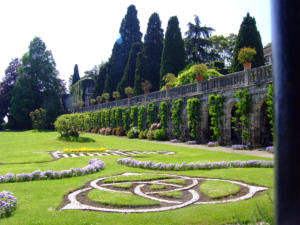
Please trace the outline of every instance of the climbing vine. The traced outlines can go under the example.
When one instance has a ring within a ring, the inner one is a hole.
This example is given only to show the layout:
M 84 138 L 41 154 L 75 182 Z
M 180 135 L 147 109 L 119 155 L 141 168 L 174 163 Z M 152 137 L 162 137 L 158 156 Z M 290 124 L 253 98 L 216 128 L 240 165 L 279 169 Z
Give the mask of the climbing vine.
M 182 120 L 182 116 L 183 104 L 183 100 L 181 99 L 176 99 L 178 100 L 174 100 L 173 102 L 171 114 L 171 119 L 174 127 L 173 127 L 172 131 L 173 133 L 177 138 L 181 136 L 182 130 L 181 132 Z
M 116 124 L 115 117 L 116 108 L 114 108 L 110 110 L 110 127 L 115 128 Z
M 147 126 L 150 127 L 152 123 L 153 124 L 155 122 L 157 113 L 156 110 L 156 105 L 153 103 L 149 103 L 147 107 Z
M 123 111 L 121 107 L 117 107 L 115 111 L 114 118 L 115 116 L 114 120 L 115 118 L 115 123 L 116 127 L 121 127 L 122 125 L 122 111 Z
M 222 96 L 220 94 L 216 95 L 212 94 L 209 97 L 209 114 L 211 118 L 211 124 L 210 128 L 213 132 L 212 137 L 211 135 L 212 140 L 216 141 L 220 138 L 221 134 L 222 121 L 221 118 L 224 114 L 223 109 L 223 104 L 224 100 Z
M 187 104 L 188 125 L 188 126 L 190 129 L 190 136 L 195 140 L 199 140 L 200 136 L 199 129 L 200 131 L 200 123 L 201 119 L 200 112 L 201 103 L 199 99 L 195 98 L 190 98 L 192 99 L 188 99 Z
M 138 126 L 137 125 L 137 121 L 138 111 L 137 106 L 132 106 L 130 110 L 130 119 L 131 121 L 130 128 Z
M 142 105 L 143 106 L 139 106 L 138 109 L 138 125 L 137 127 L 139 131 L 143 131 L 145 128 L 146 112 L 146 107 Z
M 162 103 L 161 101 L 159 108 L 158 117 L 160 121 L 161 127 L 162 129 L 166 130 L 167 126 L 168 118 L 168 113 L 169 107 L 167 102 L 163 101 Z
M 243 90 L 239 90 L 235 93 L 235 97 L 239 98 L 238 99 L 238 101 L 236 104 L 236 109 L 235 114 L 236 112 L 237 117 L 232 117 L 232 122 L 235 124 L 240 124 L 242 129 L 242 144 L 247 144 L 249 139 L 249 117 L 251 106 L 251 97 L 249 92 L 245 89 Z M 238 129 L 238 125 L 237 127 L 236 125 L 232 128 L 237 131 Z
M 105 121 L 105 127 L 109 127 L 110 125 L 110 117 L 111 111 L 112 110 L 109 109 L 105 110 L 104 116 L 106 118 L 104 119 Z
M 266 100 L 267 108 L 267 115 L 270 120 L 269 122 L 270 122 L 271 127 L 271 131 L 273 139 L 274 141 L 274 121 L 275 117 L 274 110 L 274 102 L 273 104 L 274 91 L 273 84 L 270 84 L 268 89 L 267 96 L 267 102 Z
M 126 108 L 123 109 L 122 117 L 123 127 L 124 131 L 128 131 L 129 129 L 129 121 L 130 109 Z

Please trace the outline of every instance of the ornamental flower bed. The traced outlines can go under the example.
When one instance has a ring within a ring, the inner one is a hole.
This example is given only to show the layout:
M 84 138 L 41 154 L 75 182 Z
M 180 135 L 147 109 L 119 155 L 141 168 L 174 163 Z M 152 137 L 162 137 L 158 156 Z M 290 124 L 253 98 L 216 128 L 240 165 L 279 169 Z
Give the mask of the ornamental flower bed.
M 168 164 L 160 162 L 159 163 L 155 163 L 151 161 L 140 161 L 129 158 L 123 158 L 117 160 L 118 163 L 124 165 L 131 167 L 160 170 L 185 170 L 206 169 L 210 169 L 233 168 L 243 168 L 248 167 L 269 168 L 273 168 L 274 166 L 274 162 L 272 161 L 255 160 L 243 161 L 227 161 L 208 163 L 202 163 L 198 162 L 194 163 L 193 162 L 189 163 L 170 163 Z
M 49 170 L 47 171 L 43 171 L 37 170 L 31 173 L 24 173 L 18 174 L 8 173 L 5 175 L 0 175 L 0 183 L 19 182 L 31 181 L 38 180 L 61 179 L 64 178 L 78 176 L 82 176 L 87 174 L 91 174 L 97 172 L 101 170 L 105 167 L 105 163 L 99 159 L 96 158 L 94 159 L 89 160 L 89 165 L 85 167 L 81 168 L 76 168 L 74 169 L 72 168 L 68 170 L 56 171 Z
M 235 150 L 247 150 L 250 148 L 246 145 L 232 145 L 232 148 Z
M 79 148 L 77 149 L 63 149 L 63 152 L 93 152 L 104 151 L 107 149 L 105 148 Z
M 6 217 L 10 216 L 15 209 L 16 209 L 17 205 L 17 200 L 13 195 L 11 192 L 6 191 L 2 191 L 1 193 L 0 191 L 0 218 Z
M 266 149 L 267 152 L 274 153 L 274 147 L 272 146 L 268 146 Z
M 215 142 L 212 141 L 208 142 L 207 146 L 208 144 L 208 147 L 213 147 L 218 146 L 218 142 Z

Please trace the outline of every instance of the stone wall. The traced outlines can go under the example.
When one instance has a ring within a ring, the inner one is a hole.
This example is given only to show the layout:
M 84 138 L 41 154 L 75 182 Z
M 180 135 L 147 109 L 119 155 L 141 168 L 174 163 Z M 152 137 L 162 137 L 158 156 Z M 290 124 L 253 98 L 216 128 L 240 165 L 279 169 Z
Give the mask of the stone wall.
M 194 97 L 197 97 L 201 102 L 201 109 L 199 113 L 201 114 L 201 142 L 206 144 L 209 140 L 209 117 L 208 113 L 209 109 L 208 99 L 210 94 L 220 94 L 225 98 L 224 107 L 224 115 L 222 119 L 223 123 L 222 135 L 220 143 L 224 145 L 231 145 L 231 125 L 232 109 L 237 101 L 236 97 L 234 95 L 237 90 L 242 89 L 247 89 L 251 94 L 251 112 L 249 120 L 250 120 L 250 144 L 256 147 L 260 147 L 260 134 L 261 129 L 260 118 L 262 114 L 261 110 L 262 106 L 266 99 L 266 94 L 268 89 L 268 85 L 272 82 L 272 71 L 271 66 L 264 66 L 248 70 L 239 72 L 216 78 L 205 81 L 198 82 L 178 87 L 143 95 L 138 96 L 131 98 L 87 107 L 77 110 L 77 112 L 86 112 L 122 106 L 125 107 L 130 107 L 134 105 L 146 105 L 151 102 L 153 102 L 158 106 L 161 101 L 166 101 L 171 105 L 173 100 L 180 98 L 183 98 L 185 104 L 183 113 L 184 123 L 183 134 L 187 140 L 189 131 L 187 125 L 187 114 L 186 109 L 187 99 Z M 169 133 L 172 134 L 172 125 L 170 122 Z

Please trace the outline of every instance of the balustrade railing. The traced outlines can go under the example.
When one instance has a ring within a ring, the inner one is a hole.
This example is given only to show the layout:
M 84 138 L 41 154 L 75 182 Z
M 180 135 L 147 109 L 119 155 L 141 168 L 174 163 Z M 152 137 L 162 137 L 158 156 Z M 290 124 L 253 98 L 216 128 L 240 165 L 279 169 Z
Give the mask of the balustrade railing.
M 149 103 L 150 102 L 165 100 L 176 98 L 201 94 L 208 93 L 212 91 L 225 90 L 230 88 L 247 86 L 252 85 L 258 85 L 264 83 L 272 82 L 272 69 L 271 64 L 267 66 L 258 67 L 250 70 L 242 71 L 219 77 L 189 84 L 173 88 L 167 89 L 162 91 L 158 91 L 147 94 L 137 96 L 107 103 L 104 103 L 93 106 L 86 107 L 76 110 L 76 112 L 85 112 L 92 111 L 120 106 L 129 106 Z

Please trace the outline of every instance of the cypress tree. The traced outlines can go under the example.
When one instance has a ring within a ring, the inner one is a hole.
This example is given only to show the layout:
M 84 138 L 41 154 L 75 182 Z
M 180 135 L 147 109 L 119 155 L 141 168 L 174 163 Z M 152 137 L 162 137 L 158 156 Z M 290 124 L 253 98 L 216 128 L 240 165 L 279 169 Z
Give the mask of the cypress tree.
M 146 60 L 143 51 L 141 52 L 139 52 L 137 56 L 136 65 L 135 75 L 134 84 L 134 95 L 139 95 L 143 93 L 141 86 L 141 83 L 144 79 L 141 77 L 146 73 L 146 69 L 145 66 Z
M 121 80 L 128 58 L 131 47 L 133 43 L 137 42 L 141 42 L 142 33 L 140 31 L 139 21 L 137 17 L 137 11 L 134 5 L 130 5 L 127 10 L 127 13 L 121 22 L 121 26 L 119 31 L 120 37 L 116 42 L 113 47 L 112 54 L 109 60 L 110 65 L 111 64 L 105 83 L 105 92 L 111 92 L 116 90 L 118 82 Z
M 164 42 L 161 62 L 160 75 L 160 84 L 162 87 L 162 79 L 165 74 L 170 73 L 176 74 L 184 68 L 185 64 L 185 60 L 184 43 L 182 38 L 178 20 L 177 16 L 174 16 L 169 19 L 167 28 Z
M 101 96 L 104 90 L 105 83 L 109 67 L 109 63 L 108 62 L 104 64 L 103 64 L 100 68 L 98 76 L 96 76 L 95 81 L 95 86 L 93 96 L 95 99 L 97 96 Z
M 236 41 L 236 45 L 235 45 L 233 62 L 232 66 L 234 72 L 243 70 L 243 66 L 239 63 L 238 58 L 238 54 L 240 49 L 244 47 L 250 47 L 255 49 L 256 51 L 256 55 L 255 55 L 253 63 L 252 62 L 253 67 L 256 67 L 264 65 L 264 59 L 263 48 L 260 34 L 256 26 L 256 21 L 254 17 L 251 17 L 249 13 L 247 13 L 247 16 L 243 18 L 243 20 L 240 26 L 240 28 Z
M 117 90 L 120 92 L 121 96 L 124 96 L 124 89 L 129 86 L 132 87 L 134 86 L 135 73 L 136 67 L 136 62 L 137 54 L 141 51 L 142 47 L 142 43 L 138 42 L 137 42 L 133 44 L 130 51 L 128 60 L 126 66 L 124 70 L 124 73 L 121 80 L 118 85 Z
M 154 91 L 159 90 L 160 84 L 160 68 L 161 58 L 163 46 L 163 39 L 164 37 L 163 30 L 161 27 L 161 22 L 158 14 L 157 13 L 153 13 L 150 17 L 148 23 L 147 31 L 144 38 L 144 52 L 146 59 L 146 74 L 144 75 L 144 79 L 150 81 L 152 85 L 152 90 Z
M 78 71 L 78 66 L 76 63 L 74 67 L 74 72 L 72 77 L 73 77 L 72 81 L 72 85 L 75 84 L 79 79 L 80 81 L 79 69 Z

